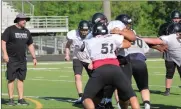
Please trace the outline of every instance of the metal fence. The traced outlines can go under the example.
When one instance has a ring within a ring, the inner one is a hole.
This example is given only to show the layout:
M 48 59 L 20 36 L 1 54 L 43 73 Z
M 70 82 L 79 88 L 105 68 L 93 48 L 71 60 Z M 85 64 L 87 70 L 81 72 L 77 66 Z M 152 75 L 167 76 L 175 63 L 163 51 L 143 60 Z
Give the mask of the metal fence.
M 64 54 L 64 50 L 66 42 L 66 37 L 64 36 L 59 37 L 55 36 L 40 36 L 36 37 L 33 37 L 35 47 L 36 51 L 36 55 L 46 55 L 55 54 L 53 55 L 58 54 Z
M 28 28 L 29 29 L 31 33 L 35 33 L 46 32 L 50 31 L 51 32 L 68 32 L 68 16 L 30 16 L 31 19 L 28 23 L 27 21 L 26 28 Z M 2 24 L 2 31 L 9 26 L 14 24 L 13 22 L 15 15 L 14 17 L 10 16 L 3 16 L 2 21 L 3 21 Z
M 66 41 L 66 36 L 36 36 L 38 37 L 33 37 L 34 43 L 36 50 L 36 55 L 55 55 L 64 54 L 65 47 L 67 40 Z M 150 52 L 148 53 L 158 52 L 158 51 L 154 49 L 150 49 Z M 72 51 L 72 46 L 71 48 L 71 53 Z

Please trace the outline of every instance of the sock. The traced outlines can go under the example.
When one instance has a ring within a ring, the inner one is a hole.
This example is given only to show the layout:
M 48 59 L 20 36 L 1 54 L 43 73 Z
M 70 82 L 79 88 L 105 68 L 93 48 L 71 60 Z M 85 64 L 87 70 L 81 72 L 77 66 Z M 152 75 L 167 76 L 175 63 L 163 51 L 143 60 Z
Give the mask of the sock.
M 143 102 L 143 104 L 147 104 L 146 103 L 150 105 L 150 101 L 147 101 L 147 100 Z
M 166 88 L 166 91 L 170 91 L 170 88 Z
M 83 93 L 80 93 L 78 94 L 80 98 L 81 97 L 83 96 Z

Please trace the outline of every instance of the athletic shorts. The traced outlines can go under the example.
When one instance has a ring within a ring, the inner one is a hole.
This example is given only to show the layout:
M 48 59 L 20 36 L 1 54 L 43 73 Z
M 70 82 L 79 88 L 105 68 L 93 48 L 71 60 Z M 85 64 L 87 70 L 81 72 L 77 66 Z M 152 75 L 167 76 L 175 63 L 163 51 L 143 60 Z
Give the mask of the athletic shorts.
M 75 75 L 80 74 L 78 75 L 82 75 L 83 67 L 85 68 L 86 72 L 87 72 L 89 77 L 91 76 L 91 74 L 92 70 L 88 69 L 88 67 L 89 63 L 86 63 L 81 61 L 77 59 L 73 59 L 73 70 Z
M 110 85 L 114 87 L 118 90 L 118 95 L 120 100 L 126 101 L 130 99 L 131 97 L 136 96 L 131 86 L 132 85 L 127 82 L 129 81 L 128 79 L 125 75 L 122 70 L 119 66 L 113 65 L 109 64 L 111 65 L 104 65 L 94 70 L 93 70 L 92 74 L 87 83 L 84 90 L 83 100 L 87 98 L 93 99 L 96 95 L 96 94 L 102 90 L 105 86 Z
M 129 55 L 125 57 L 119 56 L 117 56 L 118 61 L 119 59 L 120 66 L 125 74 L 128 78 L 130 81 L 131 83 L 132 75 L 132 65 L 131 64 Z
M 7 69 L 6 74 L 7 80 L 8 80 L 12 81 L 16 79 L 24 81 L 22 80 L 25 80 L 27 71 L 27 63 L 26 58 L 24 61 L 20 61 L 15 58 L 11 57 L 9 57 L 9 62 L 7 64 Z
M 137 86 L 140 92 L 141 91 L 145 89 L 148 89 L 148 73 L 147 66 L 145 62 L 140 60 L 131 60 L 132 66 L 133 76 L 136 82 Z
M 181 79 L 181 66 L 179 67 L 175 62 L 171 61 L 167 61 L 165 60 L 166 73 L 169 74 L 173 75 L 172 74 L 174 75 L 176 67 L 177 67 L 178 72 L 180 76 Z

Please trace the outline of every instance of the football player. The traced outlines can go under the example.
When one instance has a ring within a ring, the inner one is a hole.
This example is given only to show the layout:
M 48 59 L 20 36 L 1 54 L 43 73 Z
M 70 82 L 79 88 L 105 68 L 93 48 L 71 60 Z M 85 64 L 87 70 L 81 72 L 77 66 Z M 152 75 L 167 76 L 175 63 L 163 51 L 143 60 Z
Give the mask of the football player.
M 163 35 L 158 38 L 144 38 L 144 42 L 145 41 L 150 44 L 157 44 L 155 45 L 162 44 L 167 44 L 168 46 L 168 50 L 165 56 L 164 57 L 165 61 L 166 73 L 166 90 L 164 94 L 166 96 L 170 95 L 170 88 L 172 83 L 172 79 L 175 71 L 176 66 L 181 78 L 181 55 L 180 57 L 181 51 L 181 39 L 180 41 L 181 34 L 180 36 L 181 30 L 181 24 L 179 23 L 171 23 L 168 27 L 167 34 L 169 35 Z
M 150 93 L 148 87 L 148 73 L 147 66 L 145 60 L 146 62 L 145 52 L 146 54 L 149 50 L 149 47 L 141 38 L 137 36 L 135 41 L 133 41 L 131 47 L 127 49 L 128 54 L 130 58 L 131 69 L 130 72 L 124 72 L 130 75 L 127 76 L 131 79 L 131 72 L 136 82 L 138 88 L 142 96 L 142 98 L 145 109 L 150 109 Z M 126 26 L 126 28 L 132 30 L 136 35 L 136 33 L 132 28 L 132 21 L 131 17 L 126 14 L 122 14 L 118 16 L 117 15 L 116 19 L 122 21 Z M 118 98 L 116 96 L 117 100 L 118 102 Z
M 89 79 L 84 91 L 83 100 L 84 100 L 83 104 L 86 109 L 91 109 L 95 108 L 94 104 L 92 100 L 99 91 L 103 88 L 108 85 L 115 86 L 116 89 L 118 89 L 118 94 L 120 99 L 124 101 L 130 100 L 132 108 L 139 109 L 139 104 L 134 92 L 131 86 L 128 81 L 129 81 L 125 75 L 122 71 L 123 70 L 119 67 L 119 63 L 116 56 L 114 51 L 118 48 L 126 48 L 130 47 L 130 42 L 126 41 L 123 36 L 115 34 L 111 35 L 107 35 L 108 31 L 107 26 L 101 23 L 98 23 L 94 25 L 92 33 L 94 37 L 90 39 L 85 41 L 85 45 L 87 49 L 93 65 L 93 69 L 94 69 L 90 78 Z M 127 109 L 126 105 L 123 109 Z
M 83 43 L 83 40 L 85 40 L 90 31 L 90 26 L 88 21 L 83 20 L 79 22 L 78 29 L 76 30 L 72 30 L 67 33 L 67 40 L 69 41 L 67 41 L 65 49 L 66 49 L 65 54 L 65 60 L 69 61 L 70 59 L 70 47 L 72 44 L 73 50 L 73 69 L 75 78 L 75 82 L 77 90 L 79 96 L 78 100 L 75 101 L 76 104 L 82 103 L 82 99 L 81 99 L 83 94 L 82 87 L 82 82 L 81 77 L 82 79 L 82 73 L 83 67 L 85 68 L 89 76 L 90 76 L 91 71 L 92 70 L 88 69 L 88 64 L 89 66 L 90 61 L 89 57 L 88 57 L 86 52 L 81 52 L 80 49 L 80 45 L 84 44 Z

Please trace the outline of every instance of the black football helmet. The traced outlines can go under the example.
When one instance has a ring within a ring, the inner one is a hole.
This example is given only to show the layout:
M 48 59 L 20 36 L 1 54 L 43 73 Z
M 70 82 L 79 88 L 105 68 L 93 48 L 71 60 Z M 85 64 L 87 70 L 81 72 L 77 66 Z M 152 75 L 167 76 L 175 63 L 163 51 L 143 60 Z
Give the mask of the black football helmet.
M 181 24 L 179 23 L 172 23 L 168 26 L 167 31 L 168 36 L 170 34 L 181 33 Z
M 172 20 L 173 19 L 181 19 L 181 13 L 177 10 L 173 11 L 172 11 L 170 16 Z
M 83 20 L 81 21 L 80 21 L 78 26 L 78 30 L 80 37 L 84 39 L 89 33 L 90 31 L 90 23 L 88 21 L 84 20 Z
M 115 20 L 118 20 L 122 22 L 126 25 L 128 29 L 131 29 L 132 27 L 132 21 L 131 17 L 126 14 L 121 14 L 117 16 Z
M 103 14 L 101 13 L 95 13 L 92 18 L 92 23 L 93 25 L 99 22 L 104 23 L 106 26 L 108 23 L 107 17 Z
M 122 21 L 125 25 L 132 24 L 132 20 L 131 17 L 126 14 L 121 14 L 117 16 L 115 20 L 117 20 Z
M 100 23 L 96 23 L 93 27 L 92 33 L 94 37 L 98 35 L 104 35 L 108 34 L 108 30 L 106 25 L 102 23 L 98 22 Z

